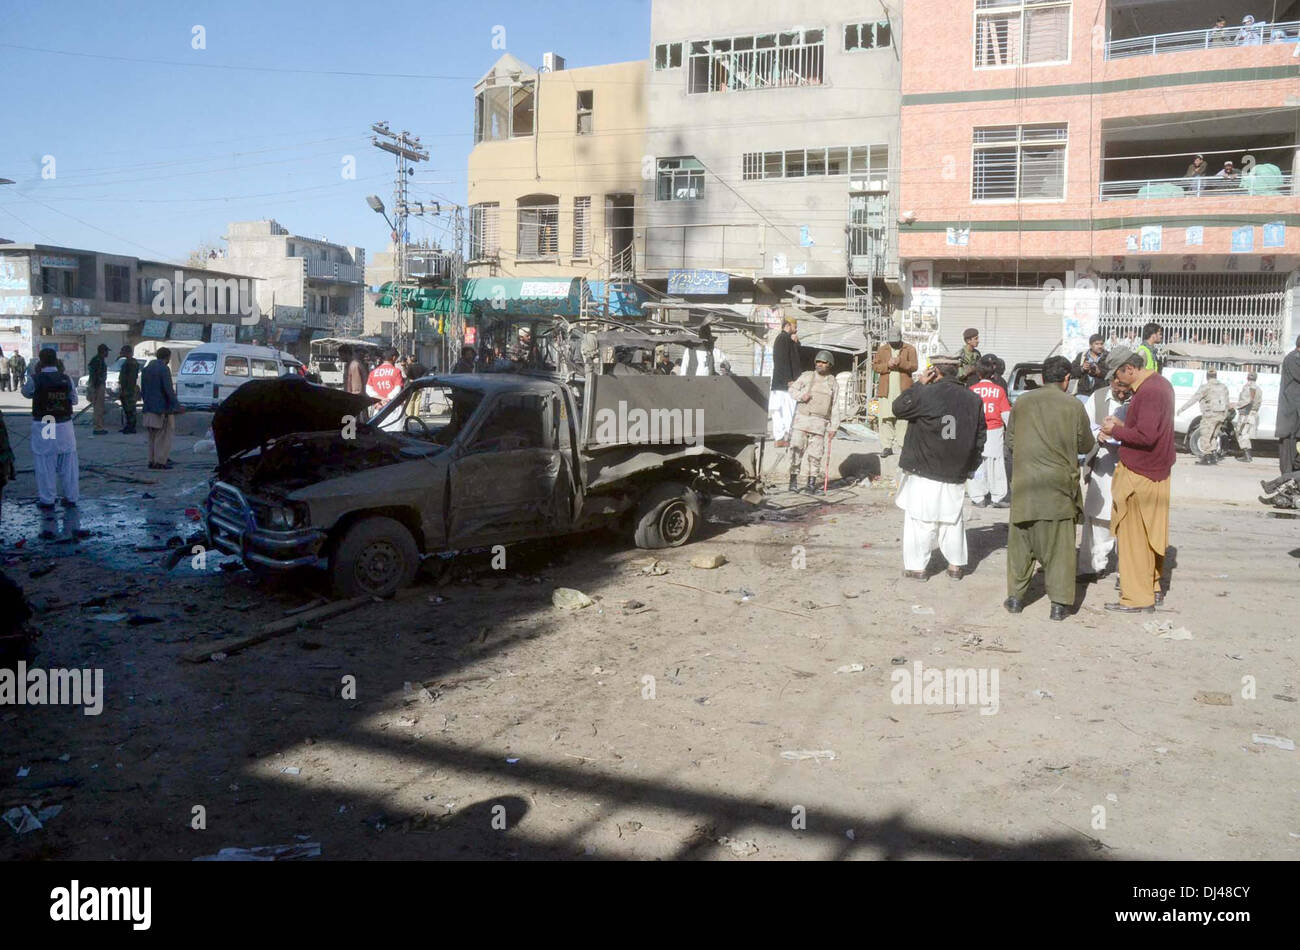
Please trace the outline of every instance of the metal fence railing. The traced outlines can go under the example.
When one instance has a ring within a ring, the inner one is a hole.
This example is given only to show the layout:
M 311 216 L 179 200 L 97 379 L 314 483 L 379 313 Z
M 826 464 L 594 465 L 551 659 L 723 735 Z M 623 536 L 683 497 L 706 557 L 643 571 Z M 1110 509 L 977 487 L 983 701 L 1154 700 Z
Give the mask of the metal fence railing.
M 1106 58 L 1111 59 L 1185 51 L 1263 45 L 1274 43 L 1300 43 L 1300 20 L 1272 24 L 1264 23 L 1176 32 L 1111 40 L 1107 43 Z
M 1282 196 L 1295 194 L 1296 177 L 1290 173 L 1260 177 L 1247 176 L 1230 178 L 1203 177 L 1187 178 L 1162 178 L 1110 181 L 1103 181 L 1100 186 L 1100 200 L 1154 200 L 1175 198 L 1266 196 Z

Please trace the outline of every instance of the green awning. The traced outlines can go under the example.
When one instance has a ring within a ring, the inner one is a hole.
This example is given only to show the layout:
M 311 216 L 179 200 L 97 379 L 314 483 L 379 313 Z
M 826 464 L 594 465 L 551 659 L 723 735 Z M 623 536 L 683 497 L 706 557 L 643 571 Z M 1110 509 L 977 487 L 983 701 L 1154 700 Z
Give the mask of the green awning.
M 450 314 L 454 308 L 452 291 L 441 288 L 408 287 L 401 288 L 401 298 L 405 304 L 418 313 L 439 314 L 443 315 Z M 394 281 L 381 285 L 376 305 L 380 307 L 391 308 L 396 304 L 394 291 L 398 288 Z M 475 312 L 475 307 L 462 295 L 461 306 L 461 315 L 472 316 Z

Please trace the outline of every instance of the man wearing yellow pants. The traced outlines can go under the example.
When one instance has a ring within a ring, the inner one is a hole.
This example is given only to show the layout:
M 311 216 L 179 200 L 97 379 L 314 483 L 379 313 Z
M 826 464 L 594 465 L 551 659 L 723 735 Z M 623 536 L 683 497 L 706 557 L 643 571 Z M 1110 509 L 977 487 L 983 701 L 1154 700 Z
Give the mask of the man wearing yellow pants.
M 1125 613 L 1152 612 L 1163 599 L 1160 584 L 1168 542 L 1171 470 L 1174 463 L 1174 418 L 1175 398 L 1172 385 L 1155 370 L 1147 369 L 1145 355 L 1119 346 L 1106 359 L 1107 374 L 1132 389 L 1125 421 L 1108 415 L 1099 434 L 1099 439 L 1119 443 L 1119 460 L 1112 487 L 1113 502 L 1112 531 L 1118 542 L 1121 601 L 1106 604 L 1106 609 Z

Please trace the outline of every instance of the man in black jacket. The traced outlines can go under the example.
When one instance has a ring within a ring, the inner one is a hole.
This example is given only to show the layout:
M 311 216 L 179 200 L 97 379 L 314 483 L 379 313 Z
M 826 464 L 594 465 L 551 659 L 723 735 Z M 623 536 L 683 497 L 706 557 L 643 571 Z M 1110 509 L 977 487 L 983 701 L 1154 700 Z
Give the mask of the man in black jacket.
M 1071 375 L 1077 380 L 1076 395 L 1086 406 L 1092 394 L 1098 390 L 1108 386 L 1104 370 L 1107 353 L 1104 344 L 1104 338 L 1099 332 L 1090 336 L 1089 349 L 1082 352 L 1074 359 L 1071 369 Z
M 966 481 L 980 467 L 987 430 L 981 399 L 958 381 L 958 359 L 937 357 L 921 378 L 920 384 L 901 393 L 894 403 L 895 416 L 909 423 L 899 465 L 902 475 L 896 504 L 905 511 L 903 538 L 904 576 L 924 581 L 932 550 L 937 546 L 948 562 L 948 576 L 956 581 L 962 577 L 968 558 L 963 516 L 964 488 Z
M 789 386 L 801 376 L 800 357 L 796 321 L 788 318 L 783 321 L 782 329 L 773 342 L 773 367 L 769 403 L 774 438 L 776 447 L 787 447 L 796 404 L 788 391 Z

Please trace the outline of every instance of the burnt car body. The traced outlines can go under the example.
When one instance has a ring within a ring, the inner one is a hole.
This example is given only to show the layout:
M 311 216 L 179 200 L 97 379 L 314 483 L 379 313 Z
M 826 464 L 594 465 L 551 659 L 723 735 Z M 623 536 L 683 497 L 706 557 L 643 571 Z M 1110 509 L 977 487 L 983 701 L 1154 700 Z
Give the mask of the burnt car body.
M 584 374 L 504 373 L 428 376 L 410 383 L 368 422 L 356 421 L 371 400 L 293 379 L 254 381 L 242 386 L 218 411 L 212 422 L 219 462 L 204 511 L 211 544 L 261 569 L 327 566 L 337 595 L 388 594 L 411 581 L 423 557 L 581 531 L 626 521 L 638 546 L 653 548 L 684 544 L 699 524 L 701 507 L 711 495 L 742 496 L 758 487 L 756 454 L 766 430 L 768 386 L 764 379 L 726 376 L 606 375 L 594 360 Z M 685 438 L 652 440 L 656 431 L 634 431 L 636 422 L 656 418 L 665 426 L 689 427 Z

